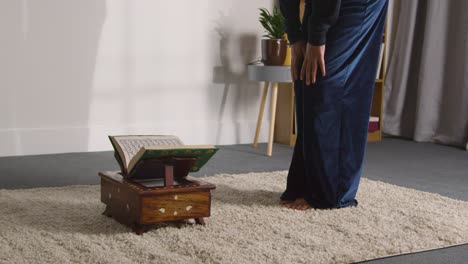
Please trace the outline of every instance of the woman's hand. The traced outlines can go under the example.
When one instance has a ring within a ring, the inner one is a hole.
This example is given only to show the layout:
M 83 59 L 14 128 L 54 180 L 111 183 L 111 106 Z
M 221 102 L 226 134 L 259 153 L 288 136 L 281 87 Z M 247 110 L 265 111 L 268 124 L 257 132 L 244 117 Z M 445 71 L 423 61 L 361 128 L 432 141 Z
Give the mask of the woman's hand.
M 305 42 L 301 41 L 298 41 L 291 45 L 290 44 L 291 50 L 291 74 L 293 81 L 295 81 L 299 79 L 300 70 L 302 66 L 304 59 L 306 48 Z
M 318 67 L 321 70 L 322 76 L 326 76 L 324 56 L 325 50 L 325 45 L 318 46 L 310 45 L 312 44 L 307 44 L 305 55 L 301 71 L 301 80 L 306 80 L 306 84 L 308 85 L 312 84 L 316 82 L 316 78 Z

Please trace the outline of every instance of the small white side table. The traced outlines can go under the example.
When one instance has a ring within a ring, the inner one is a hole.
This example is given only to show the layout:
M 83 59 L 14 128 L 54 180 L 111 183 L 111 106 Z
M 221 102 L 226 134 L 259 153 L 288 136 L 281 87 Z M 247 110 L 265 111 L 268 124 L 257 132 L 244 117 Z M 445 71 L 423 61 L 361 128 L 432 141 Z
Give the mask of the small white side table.
M 253 81 L 264 82 L 264 88 L 261 101 L 257 124 L 253 145 L 256 149 L 258 142 L 258 138 L 261 126 L 262 119 L 269 86 L 271 85 L 272 89 L 271 104 L 271 108 L 270 127 L 268 144 L 267 151 L 267 155 L 271 157 L 272 153 L 274 132 L 276 113 L 276 109 L 278 89 L 278 83 L 291 83 L 292 81 L 290 70 L 290 66 L 266 66 L 262 64 L 248 64 L 248 78 Z

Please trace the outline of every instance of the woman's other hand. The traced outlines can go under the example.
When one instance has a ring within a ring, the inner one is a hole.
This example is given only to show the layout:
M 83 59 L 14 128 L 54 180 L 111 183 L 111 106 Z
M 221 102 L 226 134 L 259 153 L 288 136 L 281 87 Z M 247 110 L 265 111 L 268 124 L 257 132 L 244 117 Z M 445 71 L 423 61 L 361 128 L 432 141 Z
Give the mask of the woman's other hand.
M 294 42 L 296 43 L 290 45 L 291 49 L 291 74 L 293 81 L 295 81 L 299 79 L 300 71 L 304 60 L 304 56 L 306 51 L 306 47 L 305 42 L 301 41 Z
M 300 75 L 302 80 L 306 80 L 306 84 L 309 85 L 315 83 L 318 69 L 319 67 L 323 76 L 327 75 L 326 74 L 324 57 L 325 49 L 325 45 L 318 46 L 310 45 L 312 44 L 307 44 L 306 50 L 302 67 Z

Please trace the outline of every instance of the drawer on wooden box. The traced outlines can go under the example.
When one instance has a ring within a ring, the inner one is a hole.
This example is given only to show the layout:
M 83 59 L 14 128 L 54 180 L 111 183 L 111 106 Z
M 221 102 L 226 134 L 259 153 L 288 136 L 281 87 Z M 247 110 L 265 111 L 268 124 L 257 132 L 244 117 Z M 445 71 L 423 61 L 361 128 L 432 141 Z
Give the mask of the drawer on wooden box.
M 140 223 L 151 223 L 170 220 L 202 217 L 206 217 L 210 215 L 210 191 L 202 191 L 200 192 L 172 193 L 158 195 L 144 196 L 141 199 L 141 214 Z
M 103 214 L 107 216 L 115 218 L 118 222 L 125 224 L 132 228 L 137 234 L 141 234 L 147 230 L 145 226 L 152 224 L 169 221 L 175 221 L 194 218 L 197 224 L 204 224 L 203 217 L 210 217 L 211 195 L 210 191 L 217 187 L 204 181 L 187 176 L 182 179 L 177 179 L 177 185 L 148 187 L 139 182 L 125 179 L 117 172 L 100 172 L 101 180 L 101 201 L 106 204 L 106 208 Z

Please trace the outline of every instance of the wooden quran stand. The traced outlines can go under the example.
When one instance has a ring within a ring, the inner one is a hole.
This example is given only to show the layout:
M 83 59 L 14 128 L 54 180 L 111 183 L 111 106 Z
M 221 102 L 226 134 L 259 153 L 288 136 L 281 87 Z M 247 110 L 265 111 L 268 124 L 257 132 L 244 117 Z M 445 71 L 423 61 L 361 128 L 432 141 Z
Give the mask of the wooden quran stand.
M 179 158 L 174 158 L 150 159 L 140 162 L 133 173 L 125 177 L 119 172 L 98 172 L 101 179 L 101 201 L 107 206 L 103 214 L 113 218 L 119 222 L 132 228 L 136 234 L 141 235 L 153 224 L 170 221 L 177 221 L 195 218 L 196 224 L 205 225 L 204 217 L 210 217 L 211 201 L 211 190 L 216 189 L 215 185 L 187 176 L 190 170 L 196 161 L 196 158 L 188 157 Z M 150 186 L 149 182 L 163 178 L 164 184 L 161 186 Z

